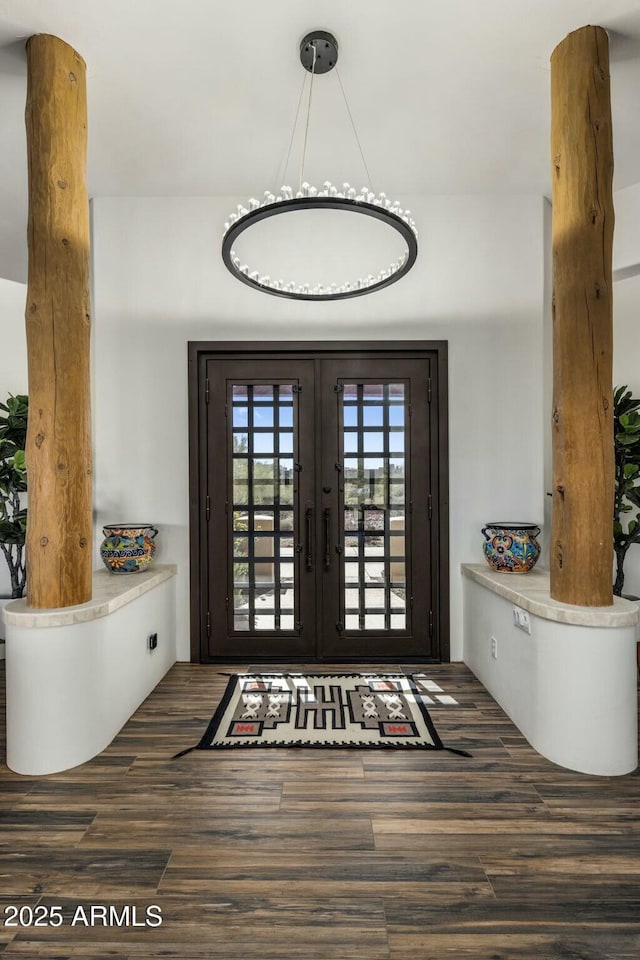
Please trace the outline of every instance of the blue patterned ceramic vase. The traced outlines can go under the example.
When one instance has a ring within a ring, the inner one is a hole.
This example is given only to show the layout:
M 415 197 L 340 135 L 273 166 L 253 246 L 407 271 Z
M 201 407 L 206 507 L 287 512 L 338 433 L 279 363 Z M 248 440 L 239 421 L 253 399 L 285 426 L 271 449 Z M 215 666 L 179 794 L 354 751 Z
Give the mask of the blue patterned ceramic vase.
M 156 546 L 154 539 L 158 532 L 157 528 L 150 524 L 114 524 L 103 527 L 103 533 L 105 537 L 100 547 L 101 558 L 109 571 L 116 574 L 135 573 L 148 568 L 154 557 Z
M 511 522 L 507 523 L 491 522 L 481 529 L 485 539 L 483 547 L 486 558 L 491 568 L 497 572 L 508 573 L 527 573 L 533 568 L 540 554 L 540 545 L 536 538 L 540 532 L 540 528 L 534 524 Z

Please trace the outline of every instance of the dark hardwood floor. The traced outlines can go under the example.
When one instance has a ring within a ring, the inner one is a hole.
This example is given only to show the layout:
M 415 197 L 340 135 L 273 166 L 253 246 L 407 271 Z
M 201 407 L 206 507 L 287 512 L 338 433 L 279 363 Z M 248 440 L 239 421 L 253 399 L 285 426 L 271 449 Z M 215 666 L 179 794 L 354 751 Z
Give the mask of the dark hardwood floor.
M 464 665 L 424 666 L 423 670 L 457 701 L 429 708 L 445 745 L 469 749 L 472 759 L 441 752 L 403 752 L 288 750 L 196 752 L 174 761 L 172 754 L 198 741 L 225 686 L 224 667 L 176 665 L 103 754 L 81 767 L 50 777 L 23 778 L 3 767 L 0 777 L 0 957 L 7 958 L 142 960 L 205 958 L 288 960 L 623 960 L 640 957 L 640 774 L 605 779 L 572 773 L 539 757 Z M 27 925 L 36 907 L 62 907 L 61 927 Z M 9 905 L 26 907 L 23 927 L 6 927 Z M 161 907 L 162 926 L 145 926 L 149 905 Z M 91 906 L 117 908 L 114 916 L 97 913 L 89 927 Z

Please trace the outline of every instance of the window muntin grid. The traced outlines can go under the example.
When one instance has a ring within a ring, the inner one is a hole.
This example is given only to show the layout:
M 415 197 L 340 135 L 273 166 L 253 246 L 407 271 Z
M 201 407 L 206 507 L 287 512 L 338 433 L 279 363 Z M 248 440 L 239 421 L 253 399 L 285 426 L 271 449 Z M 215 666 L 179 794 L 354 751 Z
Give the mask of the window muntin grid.
M 343 607 L 345 631 L 407 631 L 406 576 L 407 498 L 405 446 L 406 414 L 406 389 L 404 383 L 352 383 L 342 385 L 341 396 L 342 469 L 344 480 L 342 550 L 344 579 Z
M 233 384 L 231 390 L 232 530 L 233 568 L 233 628 L 235 632 L 294 631 L 298 615 L 295 551 L 294 451 L 295 447 L 296 393 L 293 384 Z

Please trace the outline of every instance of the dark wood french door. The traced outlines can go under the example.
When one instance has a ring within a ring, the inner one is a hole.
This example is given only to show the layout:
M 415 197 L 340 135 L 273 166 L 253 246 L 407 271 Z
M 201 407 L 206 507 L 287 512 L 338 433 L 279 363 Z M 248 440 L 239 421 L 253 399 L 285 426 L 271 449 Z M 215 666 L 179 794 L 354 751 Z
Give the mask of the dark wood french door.
M 446 446 L 443 378 L 447 369 L 438 350 L 391 350 L 317 349 L 246 351 L 206 351 L 206 345 L 192 345 L 192 377 L 192 457 L 192 620 L 194 659 L 306 659 L 357 660 L 448 657 L 446 471 L 442 459 Z

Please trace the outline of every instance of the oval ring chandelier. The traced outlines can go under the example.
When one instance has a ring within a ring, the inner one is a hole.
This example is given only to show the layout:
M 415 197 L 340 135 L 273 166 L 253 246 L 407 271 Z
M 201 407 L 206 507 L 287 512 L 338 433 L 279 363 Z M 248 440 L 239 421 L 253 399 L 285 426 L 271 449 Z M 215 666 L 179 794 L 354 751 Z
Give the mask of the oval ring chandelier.
M 296 300 L 329 301 L 361 296 L 384 288 L 404 277 L 415 263 L 418 248 L 416 227 L 409 211 L 390 201 L 384 193 L 375 193 L 366 186 L 358 190 L 346 183 L 339 189 L 327 180 L 319 189 L 303 180 L 314 77 L 333 70 L 338 60 L 338 45 L 334 36 L 326 31 L 315 30 L 304 37 L 300 45 L 300 59 L 304 68 L 311 74 L 299 186 L 296 192 L 289 186 L 282 186 L 277 195 L 267 190 L 261 202 L 252 197 L 246 205 L 240 204 L 225 223 L 221 256 L 228 270 L 242 282 L 264 293 Z M 378 268 L 376 272 L 343 283 L 313 284 L 272 277 L 243 262 L 234 249 L 234 244 L 242 234 L 260 221 L 300 210 L 338 210 L 373 218 L 400 235 L 406 245 L 406 251 L 397 259 Z M 367 175 L 368 170 L 339 75 L 336 71 L 349 117 Z

